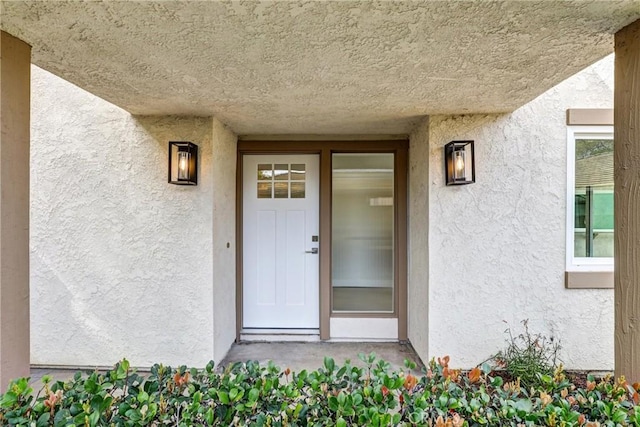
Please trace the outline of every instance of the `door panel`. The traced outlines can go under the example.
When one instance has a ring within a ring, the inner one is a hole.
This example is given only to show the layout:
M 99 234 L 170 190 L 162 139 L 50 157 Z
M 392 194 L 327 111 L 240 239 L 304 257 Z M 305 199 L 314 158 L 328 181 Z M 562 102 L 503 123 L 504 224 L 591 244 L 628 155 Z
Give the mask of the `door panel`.
M 243 160 L 243 328 L 319 328 L 319 287 L 318 254 L 311 251 L 320 245 L 313 236 L 318 236 L 319 180 L 319 161 L 317 155 L 244 155 Z

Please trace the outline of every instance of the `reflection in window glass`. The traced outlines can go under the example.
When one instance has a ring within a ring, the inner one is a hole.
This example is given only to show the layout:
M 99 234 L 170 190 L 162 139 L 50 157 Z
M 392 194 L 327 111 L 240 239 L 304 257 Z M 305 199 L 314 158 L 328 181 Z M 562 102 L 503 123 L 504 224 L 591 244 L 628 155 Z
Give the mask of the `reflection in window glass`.
M 392 312 L 394 297 L 394 155 L 390 153 L 341 153 L 332 155 L 332 311 L 337 312 Z
M 258 167 L 258 180 L 271 180 L 273 175 L 272 169 L 272 165 L 270 164 L 259 164 Z
M 258 182 L 257 187 L 257 197 L 260 198 L 272 198 L 272 183 L 270 182 Z
M 258 168 L 257 172 L 258 180 L 257 186 L 258 190 L 258 198 L 264 199 L 268 198 L 287 199 L 285 198 L 300 199 L 305 199 L 305 184 L 306 164 L 258 164 Z
M 275 180 L 287 180 L 289 179 L 289 175 L 288 164 L 275 164 L 274 167 L 274 176 Z
M 276 181 L 275 183 L 274 192 L 274 198 L 287 198 L 289 197 L 288 190 L 288 182 L 280 182 Z
M 291 198 L 305 198 L 305 182 L 291 182 Z
M 303 164 L 291 164 L 291 180 L 305 180 L 305 165 Z
M 574 221 L 574 257 L 613 257 L 613 139 L 575 139 L 575 198 Z

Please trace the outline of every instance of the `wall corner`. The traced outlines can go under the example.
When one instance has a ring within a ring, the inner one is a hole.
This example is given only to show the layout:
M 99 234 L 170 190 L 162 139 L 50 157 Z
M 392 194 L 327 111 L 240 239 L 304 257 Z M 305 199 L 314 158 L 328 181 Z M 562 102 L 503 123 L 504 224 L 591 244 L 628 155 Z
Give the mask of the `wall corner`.
M 236 337 L 236 230 L 236 181 L 237 135 L 217 118 L 211 117 L 212 145 L 213 213 L 212 221 L 213 245 L 212 255 L 213 265 L 213 358 L 217 364 L 223 359 Z
M 430 185 L 429 172 L 429 117 L 425 117 L 416 127 L 410 135 L 409 144 L 408 181 L 408 283 L 407 287 L 408 305 L 408 337 L 416 352 L 423 361 L 427 361 L 429 353 L 429 227 L 429 189 Z

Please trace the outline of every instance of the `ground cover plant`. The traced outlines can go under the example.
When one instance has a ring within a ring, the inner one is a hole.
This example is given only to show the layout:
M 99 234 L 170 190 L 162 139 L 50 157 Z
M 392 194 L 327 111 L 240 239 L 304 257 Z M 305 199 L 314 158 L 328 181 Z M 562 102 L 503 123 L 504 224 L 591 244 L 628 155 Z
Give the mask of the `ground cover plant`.
M 585 388 L 574 387 L 559 368 L 552 374 L 541 374 L 538 386 L 523 387 L 518 380 L 506 383 L 486 364 L 466 372 L 450 368 L 449 357 L 434 359 L 418 374 L 414 363 L 406 361 L 404 369 L 393 371 L 387 362 L 362 354 L 363 368 L 348 362 L 339 367 L 332 358 L 325 358 L 324 366 L 314 371 L 292 372 L 272 365 L 262 366 L 256 362 L 236 363 L 217 373 L 212 362 L 203 370 L 155 365 L 149 374 L 141 375 L 131 370 L 127 361 L 123 360 L 107 373 L 79 373 L 69 382 L 53 382 L 45 377 L 43 388 L 34 395 L 26 378 L 15 380 L 0 398 L 0 424 L 28 426 L 228 426 L 232 425 L 273 426 L 396 426 L 422 425 L 444 427 L 481 426 L 640 426 L 640 407 L 638 403 L 638 384 L 630 385 L 624 379 L 595 381 L 590 377 Z
M 522 332 L 514 335 L 510 326 L 504 331 L 507 336 L 506 348 L 491 357 L 489 361 L 504 369 L 507 377 L 511 379 L 519 378 L 521 385 L 527 388 L 542 385 L 543 375 L 551 375 L 556 369 L 559 363 L 558 354 L 561 347 L 559 342 L 540 333 L 532 333 L 529 328 L 527 319 L 520 322 L 523 326 Z

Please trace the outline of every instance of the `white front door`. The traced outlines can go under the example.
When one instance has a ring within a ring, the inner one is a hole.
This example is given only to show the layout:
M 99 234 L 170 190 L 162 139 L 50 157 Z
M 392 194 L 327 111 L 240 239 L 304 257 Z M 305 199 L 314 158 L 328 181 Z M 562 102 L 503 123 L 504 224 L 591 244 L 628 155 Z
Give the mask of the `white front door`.
M 318 155 L 244 155 L 243 163 L 243 328 L 284 328 L 291 329 L 319 327 L 319 241 L 319 159 Z

